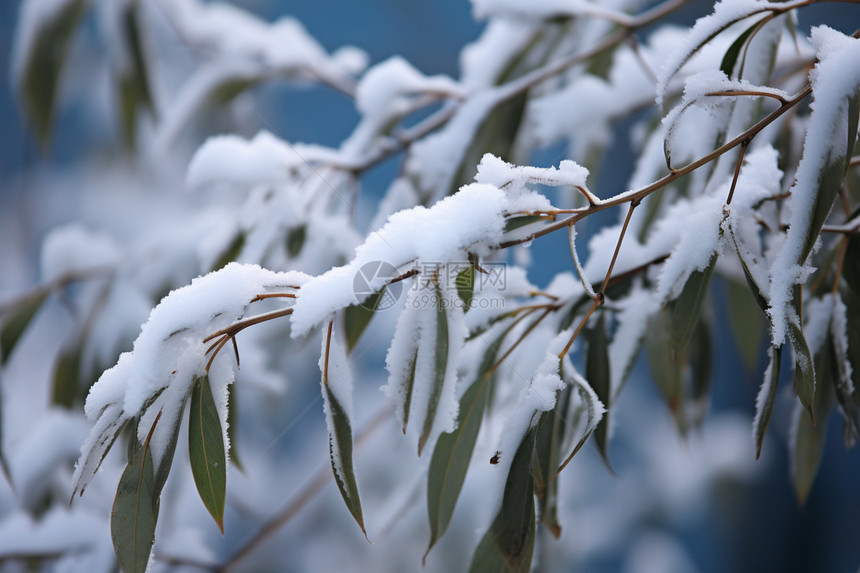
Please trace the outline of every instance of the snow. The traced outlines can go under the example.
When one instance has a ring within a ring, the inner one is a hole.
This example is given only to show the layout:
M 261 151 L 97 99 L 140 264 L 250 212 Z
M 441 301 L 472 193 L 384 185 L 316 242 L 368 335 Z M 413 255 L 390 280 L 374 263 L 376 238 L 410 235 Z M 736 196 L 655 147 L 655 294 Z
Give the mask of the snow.
M 505 192 L 491 185 L 475 183 L 465 186 L 456 194 L 446 198 L 429 208 L 419 206 L 393 214 L 382 228 L 372 234 L 356 250 L 355 256 L 349 264 L 334 268 L 308 281 L 297 295 L 295 310 L 291 317 L 292 337 L 300 337 L 337 310 L 361 302 L 353 289 L 353 280 L 364 264 L 383 261 L 404 272 L 405 266 L 414 262 L 432 263 L 442 265 L 448 261 L 464 261 L 467 251 L 480 255 L 488 254 L 491 246 L 498 244 L 504 230 L 504 213 L 508 202 Z M 375 290 L 382 286 L 389 277 L 376 276 L 371 286 Z
M 552 410 L 555 406 L 558 394 L 566 385 L 560 376 L 561 360 L 558 355 L 572 335 L 572 330 L 566 330 L 556 335 L 545 352 L 542 362 L 529 381 L 518 394 L 514 405 L 509 409 L 497 449 L 498 462 L 495 466 L 500 482 L 498 500 L 501 501 L 501 495 L 514 455 L 527 432 L 539 422 L 540 413 Z
M 830 292 L 819 298 L 811 298 L 804 301 L 804 313 L 806 320 L 803 326 L 803 333 L 812 356 L 815 356 L 824 346 L 830 330 L 832 316 L 834 308 L 834 297 Z
M 365 73 L 356 89 L 356 108 L 362 115 L 363 121 L 369 121 L 381 128 L 393 119 L 403 115 L 411 109 L 410 97 L 424 94 L 437 94 L 452 97 L 459 97 L 463 95 L 462 90 L 451 78 L 441 75 L 429 77 L 423 75 L 403 58 L 396 56 L 375 65 Z
M 539 30 L 539 25 L 519 19 L 494 18 L 489 21 L 480 37 L 474 42 L 465 46 L 460 55 L 461 76 L 463 85 L 473 88 L 493 86 L 498 82 L 502 73 L 509 64 L 525 47 Z
M 810 106 L 811 114 L 804 142 L 803 156 L 798 167 L 787 204 L 790 211 L 789 227 L 785 241 L 770 268 L 770 307 L 768 311 L 771 321 L 772 342 L 779 347 L 785 339 L 793 286 L 804 282 L 812 270 L 802 258 L 811 228 L 813 211 L 818 197 L 819 179 L 822 172 L 845 155 L 847 136 L 846 112 L 849 98 L 855 96 L 860 83 L 860 41 L 823 26 L 812 29 L 811 40 L 820 59 L 810 74 L 814 99 Z
M 659 300 L 637 282 L 633 288 L 630 294 L 622 300 L 613 303 L 621 307 L 616 318 L 618 324 L 609 347 L 611 386 L 610 402 L 614 402 L 620 392 L 624 380 L 629 373 L 638 354 L 648 326 L 650 317 L 657 313 L 661 306 Z
M 113 239 L 105 234 L 92 232 L 79 224 L 75 223 L 53 229 L 43 241 L 41 259 L 41 274 L 44 281 L 49 282 L 64 277 L 112 267 L 119 263 L 123 252 Z
M 321 147 L 298 144 L 293 145 L 275 136 L 266 130 L 262 130 L 250 141 L 235 135 L 225 135 L 210 137 L 195 153 L 189 165 L 186 179 L 188 186 L 195 187 L 216 184 L 230 184 L 243 187 L 281 182 L 287 180 L 291 172 L 305 166 L 308 162 L 336 158 L 336 152 Z
M 664 60 L 659 75 L 656 100 L 658 105 L 662 105 L 664 96 L 670 79 L 681 69 L 696 49 L 733 23 L 765 11 L 771 6 L 784 9 L 783 5 L 769 3 L 756 0 L 723 0 L 715 4 L 713 13 L 698 20 L 675 49 L 671 56 Z
M 759 438 L 758 433 L 766 402 L 774 384 L 778 384 L 778 380 L 773 379 L 774 358 L 774 349 L 771 345 L 768 349 L 769 362 L 763 376 L 763 382 L 756 397 L 756 409 L 752 427 L 752 435 L 753 443 L 757 444 Z
M 116 365 L 105 371 L 91 388 L 85 404 L 86 417 L 95 424 L 76 467 L 74 480 L 81 490 L 91 478 L 101 458 L 119 427 L 128 419 L 143 414 L 137 437 L 142 441 L 148 433 L 158 411 L 164 412 L 151 440 L 154 465 L 158 465 L 173 432 L 183 404 L 196 377 L 203 375 L 209 358 L 203 338 L 244 317 L 251 299 L 264 292 L 301 286 L 308 278 L 299 272 L 276 273 L 256 266 L 231 263 L 221 270 L 193 280 L 190 285 L 172 291 L 153 310 L 134 343 L 133 350 L 122 354 Z M 221 363 L 233 359 L 223 352 L 210 371 L 210 381 L 223 428 L 226 434 L 226 410 L 224 397 L 227 383 L 232 380 L 232 369 Z M 152 405 L 146 404 L 161 390 L 165 390 Z

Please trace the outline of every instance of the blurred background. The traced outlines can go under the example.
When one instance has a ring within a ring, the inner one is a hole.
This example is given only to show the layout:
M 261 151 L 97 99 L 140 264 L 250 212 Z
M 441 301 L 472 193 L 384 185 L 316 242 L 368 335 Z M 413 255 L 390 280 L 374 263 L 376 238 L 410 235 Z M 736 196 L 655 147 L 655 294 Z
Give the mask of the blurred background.
M 790 397 L 782 391 L 761 460 L 755 462 L 749 431 L 766 358 L 761 351 L 755 369 L 747 368 L 729 332 L 724 286 L 715 285 L 718 333 L 714 390 L 709 417 L 720 424 L 684 442 L 676 433 L 647 375 L 647 365 L 641 359 L 619 405 L 613 455 L 614 476 L 604 469 L 593 448 L 575 462 L 570 481 L 588 480 L 577 485 L 566 510 L 573 518 L 558 544 L 577 546 L 587 558 L 576 571 L 696 571 L 714 573 L 729 571 L 856 572 L 860 566 L 860 456 L 843 448 L 840 421 L 831 419 L 822 467 L 808 500 L 800 507 L 789 480 L 787 443 Z M 38 255 L 42 238 L 51 226 L 64 221 L 61 211 L 46 218 L 33 216 L 43 206 L 33 200 L 33 189 L 47 178 L 59 178 L 100 157 L 109 157 L 122 145 L 113 114 L 105 105 L 108 98 L 101 55 L 105 47 L 88 20 L 74 40 L 72 59 L 85 63 L 63 76 L 55 132 L 48 153 L 42 154 L 19 114 L 8 67 L 19 2 L 0 2 L 0 58 L 5 68 L 0 77 L 0 225 L 0 302 L 39 282 Z M 483 23 L 474 20 L 467 0 L 360 0 L 353 2 L 318 0 L 311 2 L 244 0 L 235 3 L 269 20 L 293 14 L 328 51 L 350 44 L 367 51 L 372 65 L 398 53 L 424 73 L 457 76 L 460 48 L 480 35 Z M 350 99 L 327 88 L 284 86 L 273 82 L 253 92 L 253 108 L 247 136 L 264 127 L 285 140 L 335 146 L 351 132 L 359 117 Z M 813 6 L 802 13 L 801 33 L 807 33 L 810 23 L 825 23 L 850 34 L 860 21 L 856 7 Z M 536 244 L 530 280 L 544 286 L 554 274 L 558 251 L 569 264 L 565 239 Z M 398 166 L 394 160 L 371 171 L 363 185 L 364 210 L 372 216 L 374 200 L 381 197 Z M 611 529 L 611 512 L 631 511 L 636 505 L 638 534 L 600 530 L 605 522 Z M 599 196 L 622 190 L 629 171 L 608 169 L 597 190 Z M 676 23 L 688 25 L 711 9 L 711 2 L 693 2 L 673 17 Z M 556 164 L 565 157 L 563 147 L 543 151 L 534 164 Z M 660 443 L 641 444 L 641 425 L 659 427 Z M 712 483 L 703 468 L 726 467 L 718 483 Z M 675 492 L 663 501 L 639 499 L 667 489 Z M 103 99 L 91 99 L 93 82 L 104 87 Z M 629 147 L 620 141 L 614 154 L 629 154 Z M 591 491 L 605 504 L 587 504 Z M 663 488 L 648 489 L 649 480 L 663 484 Z M 193 146 L 176 151 L 190 156 Z M 310 416 L 321 422 L 321 411 Z

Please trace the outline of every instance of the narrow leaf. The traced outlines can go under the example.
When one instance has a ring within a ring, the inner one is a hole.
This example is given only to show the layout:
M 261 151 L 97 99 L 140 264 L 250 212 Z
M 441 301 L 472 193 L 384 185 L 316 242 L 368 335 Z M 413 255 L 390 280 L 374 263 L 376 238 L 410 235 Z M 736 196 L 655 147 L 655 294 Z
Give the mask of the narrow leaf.
M 51 400 L 52 404 L 69 409 L 73 407 L 77 398 L 80 385 L 80 378 L 81 357 L 83 349 L 81 343 L 69 348 L 64 348 L 61 352 L 54 367 Z
M 227 248 L 212 265 L 211 271 L 219 270 L 231 262 L 236 260 L 240 255 L 245 244 L 245 237 L 244 233 L 238 233 Z
M 474 265 L 470 265 L 459 272 L 455 280 L 455 284 L 458 294 L 463 303 L 465 312 L 469 310 L 474 293 L 475 276 L 476 270 Z
M 437 304 L 436 313 L 435 366 L 433 384 L 421 435 L 418 442 L 418 455 L 420 456 L 424 446 L 431 433 L 445 380 L 448 362 L 449 344 L 449 338 L 448 319 L 443 297 L 438 281 L 435 285 L 435 299 Z
M 324 385 L 324 394 L 326 405 L 330 412 L 333 431 L 329 436 L 330 457 L 336 483 L 347 507 L 365 535 L 367 535 L 365 529 L 357 484 L 355 477 L 352 456 L 353 443 L 350 419 L 326 383 Z
M 726 281 L 728 299 L 727 302 L 734 341 L 748 371 L 751 372 L 755 370 L 761 352 L 762 342 L 765 332 L 765 321 L 753 293 L 742 285 L 730 281 Z
M 813 402 L 816 389 L 816 379 L 813 358 L 805 338 L 801 329 L 795 321 L 789 321 L 789 332 L 795 360 L 795 370 L 794 387 L 803 407 L 810 413 L 810 420 L 814 424 L 815 416 Z
M 713 358 L 711 328 L 709 322 L 703 319 L 696 324 L 688 346 L 687 354 L 692 381 L 691 396 L 691 423 L 696 426 L 702 426 L 709 402 L 713 367 Z
M 86 0 L 71 0 L 65 2 L 61 9 L 52 12 L 50 18 L 43 18 L 40 25 L 35 32 L 35 37 L 30 51 L 25 57 L 23 73 L 19 87 L 21 100 L 25 114 L 41 145 L 44 149 L 49 141 L 55 112 L 62 68 L 67 55 L 72 38 L 86 6 Z
M 646 339 L 646 349 L 652 374 L 659 390 L 670 411 L 678 422 L 680 430 L 684 433 L 686 427 L 683 418 L 683 410 L 681 406 L 683 401 L 682 365 L 680 356 L 674 352 L 671 331 L 671 316 L 668 309 L 664 309 L 652 318 Z
M 437 541 L 447 530 L 466 476 L 483 417 L 493 378 L 489 370 L 493 365 L 503 340 L 513 326 L 512 324 L 488 347 L 484 354 L 475 379 L 460 399 L 457 428 L 454 432 L 441 434 L 436 444 L 431 459 L 428 474 L 427 504 L 431 535 L 425 558 Z
M 8 403 L 3 400 L 3 387 L 2 378 L 0 378 L 0 467 L 7 481 L 14 490 L 14 484 L 12 480 L 10 468 L 5 454 L 5 450 L 3 438 L 3 432 L 4 414 L 3 416 L 4 405 Z
M 201 499 L 222 533 L 226 490 L 226 455 L 221 424 L 207 375 L 196 379 L 192 391 L 189 418 L 189 457 L 196 486 Z
M 296 258 L 300 253 L 305 242 L 307 231 L 306 225 L 302 225 L 292 228 L 288 233 L 286 239 L 286 247 L 288 255 L 292 258 Z
M 847 147 L 845 141 L 830 141 L 834 147 L 824 157 L 831 157 L 826 165 L 822 165 L 818 177 L 818 186 L 815 203 L 811 217 L 805 243 L 799 261 L 803 262 L 811 251 L 818 237 L 844 179 L 857 135 L 858 119 L 860 119 L 860 92 L 849 99 L 847 110 L 848 134 Z
M 124 471 L 119 482 L 111 514 L 111 532 L 113 544 L 120 565 L 125 573 L 145 573 L 153 544 L 157 515 L 153 501 L 155 497 L 153 465 L 149 442 L 159 418 L 157 417 L 142 447 L 138 449 Z
M 765 373 L 763 382 L 756 399 L 756 412 L 753 427 L 756 450 L 756 459 L 759 459 L 763 442 L 771 417 L 775 402 L 780 372 L 780 364 L 782 348 L 771 346 L 768 352 L 770 361 Z
M 20 306 L 11 310 L 7 316 L 5 316 L 0 329 L 0 365 L 5 364 L 25 331 L 41 307 L 47 297 L 47 293 L 41 293 L 22 302 Z
M 123 38 L 127 44 L 126 49 L 130 57 L 129 67 L 121 77 L 119 86 L 120 98 L 121 121 L 124 129 L 126 143 L 129 148 L 134 148 L 136 128 L 136 117 L 139 109 L 144 108 L 151 112 L 154 110 L 147 66 L 147 59 L 143 47 L 140 26 L 139 4 L 135 1 L 131 1 L 125 8 L 122 20 L 123 32 Z
M 346 339 L 346 351 L 348 355 L 354 348 L 361 336 L 373 317 L 383 297 L 385 286 L 381 290 L 369 295 L 363 303 L 351 305 L 344 309 L 344 325 L 343 327 Z
M 706 268 L 702 271 L 692 271 L 678 298 L 668 304 L 671 310 L 671 324 L 672 344 L 676 353 L 680 353 L 685 349 L 691 335 L 700 315 L 704 300 L 709 288 L 713 271 L 717 258 L 715 253 Z
M 742 48 L 752 34 L 768 17 L 757 22 L 745 30 L 730 46 L 724 55 L 720 65 L 720 70 L 724 72 L 728 77 L 732 77 L 736 63 Z
M 514 456 L 504 490 L 501 507 L 490 528 L 476 549 L 469 568 L 469 573 L 478 573 L 504 571 L 526 573 L 530 571 L 535 539 L 534 470 L 534 453 L 537 428 L 531 428 L 525 435 Z
M 594 328 L 587 332 L 587 339 L 588 343 L 585 368 L 585 377 L 606 409 L 606 411 L 594 431 L 598 448 L 604 460 L 608 465 L 609 419 L 609 411 L 611 407 L 611 383 L 609 353 L 604 312 L 600 315 Z
M 831 385 L 823 384 L 821 390 L 815 394 L 815 410 L 819 412 L 820 420 L 816 423 L 799 409 L 795 412 L 793 444 L 791 461 L 792 465 L 792 476 L 796 494 L 800 504 L 805 503 L 819 469 L 823 453 L 825 442 L 828 416 L 833 400 L 833 393 Z M 816 358 L 816 368 L 821 379 L 827 379 L 830 375 L 831 364 L 825 352 L 820 352 Z

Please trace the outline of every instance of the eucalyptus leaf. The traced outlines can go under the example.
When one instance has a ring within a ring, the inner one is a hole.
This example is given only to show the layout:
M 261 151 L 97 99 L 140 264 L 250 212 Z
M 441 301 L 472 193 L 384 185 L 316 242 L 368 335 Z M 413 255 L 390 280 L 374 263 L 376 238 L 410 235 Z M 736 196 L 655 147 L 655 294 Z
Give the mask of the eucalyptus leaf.
M 492 524 L 474 552 L 468 573 L 501 572 L 529 573 L 534 547 L 536 525 L 534 497 L 534 454 L 537 429 L 533 427 L 527 432 L 514 455 L 505 486 L 500 509 Z
M 795 360 L 794 389 L 804 408 L 809 412 L 811 421 L 814 425 L 815 415 L 813 400 L 816 392 L 816 378 L 813 358 L 802 330 L 795 321 L 789 321 L 789 332 Z
M 463 303 L 465 312 L 469 310 L 474 293 L 475 276 L 476 270 L 475 265 L 470 265 L 458 273 L 455 279 L 455 284 L 459 297 Z
M 189 456 L 192 472 L 199 495 L 223 534 L 223 520 L 226 490 L 226 455 L 221 424 L 207 375 L 196 378 L 192 389 L 189 422 Z
M 671 412 L 678 422 L 679 428 L 683 433 L 686 427 L 683 418 L 683 399 L 682 356 L 674 351 L 671 314 L 668 309 L 664 309 L 651 319 L 645 346 L 651 371 L 660 393 Z
M 791 458 L 793 483 L 799 503 L 804 504 L 810 492 L 819 469 L 824 449 L 829 411 L 833 402 L 833 391 L 831 385 L 823 384 L 821 389 L 815 395 L 814 409 L 819 412 L 819 419 L 817 423 L 798 409 L 795 413 L 794 423 L 796 428 Z M 816 358 L 816 367 L 820 378 L 827 379 L 831 374 L 831 364 L 826 352 L 820 352 Z
M 149 76 L 142 40 L 139 3 L 135 0 L 128 3 L 123 10 L 122 22 L 123 32 L 123 38 L 127 44 L 126 48 L 130 58 L 129 67 L 122 75 L 119 80 L 119 89 L 121 117 L 126 143 L 129 148 L 134 148 L 136 128 L 136 117 L 139 109 L 145 109 L 151 112 L 155 111 L 151 92 Z
M 23 74 L 19 87 L 20 97 L 25 114 L 42 148 L 47 147 L 49 141 L 58 99 L 61 72 L 68 53 L 74 33 L 78 26 L 87 4 L 86 0 L 66 0 L 60 4 L 61 8 L 50 11 L 50 17 L 39 19 L 39 25 L 34 31 L 35 37 L 30 50 L 25 56 Z
M 748 371 L 751 372 L 755 370 L 761 353 L 766 324 L 765 317 L 762 313 L 754 295 L 750 289 L 731 281 L 726 281 L 727 303 L 733 339 Z
M 42 292 L 28 298 L 15 308 L 11 309 L 3 319 L 0 328 L 0 365 L 4 365 L 12 354 L 21 337 L 38 312 L 47 297 L 47 292 Z
M 759 459 L 763 442 L 771 417 L 775 402 L 780 374 L 780 367 L 782 347 L 771 346 L 768 352 L 770 362 L 764 374 L 764 379 L 756 399 L 756 413 L 753 428 L 756 450 L 756 459 Z
M 766 17 L 751 26 L 738 36 L 725 53 L 720 65 L 720 70 L 724 72 L 728 77 L 732 77 L 737 60 L 742 49 L 749 39 L 752 34 L 768 19 Z M 740 72 L 737 77 L 740 77 Z
M 240 232 L 234 238 L 226 249 L 213 264 L 210 271 L 215 271 L 221 269 L 229 263 L 237 260 L 241 253 L 246 241 L 245 234 Z
M 678 297 L 669 303 L 671 319 L 671 333 L 672 345 L 676 353 L 681 353 L 685 348 L 699 319 L 704 301 L 709 288 L 717 257 L 714 253 L 705 269 L 701 271 L 694 270 L 690 275 Z
M 354 471 L 352 456 L 353 446 L 352 430 L 349 418 L 333 393 L 325 382 L 324 387 L 324 396 L 331 415 L 333 433 L 329 435 L 329 446 L 331 463 L 336 483 L 347 507 L 365 535 L 366 533 L 358 489 Z
M 111 534 L 114 547 L 120 566 L 125 573 L 145 573 L 153 544 L 157 517 L 153 463 L 149 444 L 152 433 L 158 421 L 157 417 L 144 444 L 136 452 L 125 468 L 119 482 L 111 514 Z
M 81 356 L 83 349 L 82 344 L 77 344 L 67 348 L 63 348 L 60 353 L 54 366 L 52 380 L 52 391 L 51 400 L 52 404 L 68 409 L 73 407 L 78 397 L 80 385 Z
M 606 411 L 594 431 L 594 435 L 599 450 L 604 460 L 608 465 L 609 419 L 611 404 L 611 384 L 609 350 L 609 344 L 607 338 L 605 313 L 600 313 L 595 326 L 586 333 L 588 345 L 586 355 L 585 376 L 606 409 Z
M 348 355 L 354 348 L 361 336 L 373 317 L 383 297 L 385 286 L 381 290 L 369 295 L 363 303 L 351 305 L 345 308 L 343 313 L 344 323 L 344 331 L 346 339 L 346 351 Z
M 449 348 L 449 337 L 448 318 L 440 285 L 436 281 L 435 285 L 436 315 L 435 364 L 433 383 L 422 430 L 418 443 L 418 455 L 420 455 L 430 435 L 436 415 L 447 371 Z

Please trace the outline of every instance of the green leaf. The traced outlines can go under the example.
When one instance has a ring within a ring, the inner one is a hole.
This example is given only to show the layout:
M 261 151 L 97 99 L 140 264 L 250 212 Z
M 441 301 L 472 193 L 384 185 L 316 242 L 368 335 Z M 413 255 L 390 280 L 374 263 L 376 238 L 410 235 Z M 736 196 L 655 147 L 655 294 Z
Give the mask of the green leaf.
M 709 322 L 703 319 L 696 324 L 688 346 L 687 356 L 690 367 L 690 372 L 692 380 L 691 397 L 692 404 L 691 413 L 691 421 L 693 425 L 699 426 L 703 423 L 709 402 L 713 365 L 713 358 L 711 328 Z
M 594 433 L 598 448 L 604 460 L 608 465 L 609 419 L 609 411 L 611 407 L 611 384 L 609 355 L 605 319 L 605 314 L 601 312 L 593 329 L 586 332 L 588 346 L 586 355 L 585 372 L 585 377 L 606 409 L 603 417 L 595 429 Z
M 475 379 L 460 399 L 457 426 L 454 432 L 441 434 L 434 449 L 428 472 L 427 504 L 431 535 L 425 558 L 435 544 L 447 530 L 466 476 L 482 421 L 493 377 L 489 370 L 493 365 L 504 338 L 513 326 L 512 324 L 488 347 L 484 354 Z
M 119 481 L 111 515 L 111 536 L 119 563 L 125 573 L 145 573 L 153 543 L 157 517 L 153 465 L 149 442 L 159 418 L 157 417 L 144 444 L 137 451 L 129 462 Z
M 793 482 L 799 503 L 804 504 L 812 487 L 819 468 L 823 453 L 826 435 L 828 413 L 833 400 L 833 394 L 831 385 L 824 384 L 820 391 L 815 394 L 815 410 L 819 412 L 821 420 L 817 424 L 809 417 L 798 410 L 795 414 L 796 431 L 791 460 Z M 821 379 L 827 379 L 831 373 L 831 365 L 826 356 L 826 351 L 817 355 L 816 366 Z
M 843 417 L 843 438 L 846 448 L 850 448 L 854 446 L 860 433 L 858 429 L 858 409 L 853 397 L 852 390 L 851 372 L 852 368 L 849 361 L 845 338 L 839 334 L 840 325 L 845 324 L 835 314 L 845 309 L 841 302 L 834 305 L 834 313 L 826 342 L 828 357 L 831 363 L 831 374 L 830 379 L 832 383 L 834 392 Z
M 41 307 L 47 296 L 47 292 L 42 292 L 30 297 L 15 308 L 11 310 L 7 316 L 5 316 L 0 329 L 0 365 L 5 364 L 8 359 L 12 354 L 16 345 L 27 328 Z
M 801 329 L 795 321 L 789 320 L 789 332 L 795 360 L 795 369 L 794 388 L 803 406 L 809 413 L 813 425 L 815 418 L 813 401 L 816 390 L 816 379 L 813 358 L 805 338 Z
M 131 1 L 127 5 L 122 16 L 123 38 L 127 43 L 127 51 L 130 57 L 130 65 L 119 80 L 119 87 L 121 118 L 127 146 L 134 149 L 136 128 L 136 117 L 139 109 L 144 108 L 151 112 L 154 108 L 147 68 L 146 59 L 142 46 L 138 1 Z
M 3 423 L 4 417 L 3 415 L 4 405 L 8 403 L 3 398 L 3 386 L 2 379 L 0 376 L 0 467 L 7 481 L 14 490 L 14 484 L 12 480 L 10 468 L 5 453 L 3 437 Z
M 64 3 L 61 9 L 52 12 L 50 17 L 41 19 L 35 31 L 35 38 L 29 53 L 25 55 L 23 74 L 20 86 L 20 97 L 25 114 L 42 148 L 47 147 L 51 132 L 59 89 L 60 75 L 72 38 L 84 11 L 86 0 L 72 0 Z
M 476 270 L 474 265 L 470 265 L 459 272 L 455 279 L 455 284 L 458 294 L 464 305 L 463 309 L 467 312 L 470 307 L 474 292 L 475 276 Z
M 856 138 L 858 122 L 860 118 L 860 93 L 856 93 L 853 97 L 848 99 L 847 108 L 848 134 L 847 142 L 832 141 L 833 148 L 824 156 L 829 156 L 829 162 L 820 169 L 815 203 L 804 245 L 799 262 L 804 262 L 812 249 L 828 216 L 846 173 Z M 814 157 L 818 157 L 817 151 Z
M 698 321 L 705 297 L 708 291 L 715 264 L 718 256 L 713 254 L 707 267 L 702 271 L 692 271 L 679 296 L 668 304 L 671 311 L 671 331 L 672 345 L 676 353 L 682 352 L 686 347 L 694 328 Z
M 543 413 L 537 427 L 535 454 L 535 494 L 538 500 L 541 522 L 556 539 L 560 538 L 562 529 L 558 517 L 558 488 L 559 480 L 555 478 L 561 462 L 562 448 L 564 444 L 567 425 L 577 426 L 568 417 L 573 385 L 567 385 L 559 394 L 553 411 Z
M 536 435 L 536 427 L 527 432 L 514 455 L 504 490 L 501 507 L 492 524 L 474 552 L 469 570 L 470 573 L 478 573 L 504 571 L 526 573 L 530 571 L 535 539 L 534 468 L 534 455 Z
M 508 218 L 506 219 L 504 232 L 507 233 L 525 226 L 543 221 L 542 217 L 534 215 L 529 215 L 525 216 L 519 216 Z
M 346 338 L 346 350 L 347 354 L 351 353 L 361 336 L 373 317 L 383 297 L 385 286 L 382 289 L 368 296 L 364 303 L 351 305 L 344 309 L 344 331 Z
M 300 253 L 306 238 L 306 225 L 302 225 L 292 228 L 288 233 L 286 239 L 286 246 L 287 252 L 290 258 L 296 258 Z
M 842 276 L 854 292 L 856 296 L 860 296 L 860 233 L 856 233 L 848 237 L 848 243 L 846 247 L 844 258 L 845 263 L 842 270 Z
M 223 253 L 218 258 L 212 266 L 210 270 L 213 271 L 219 270 L 231 262 L 235 261 L 240 255 L 245 244 L 245 234 L 240 232 L 236 235 L 231 243 Z
M 756 446 L 756 459 L 759 459 L 763 442 L 771 417 L 775 402 L 780 372 L 780 366 L 782 347 L 771 346 L 768 352 L 770 361 L 765 373 L 763 382 L 756 399 L 756 413 L 754 421 L 754 435 Z
M 447 314 L 440 285 L 437 281 L 435 284 L 436 316 L 435 359 L 435 368 L 432 388 L 422 431 L 418 443 L 418 455 L 420 456 L 432 429 L 445 380 L 448 363 L 449 343 L 449 334 Z
M 686 426 L 681 406 L 683 402 L 682 355 L 675 353 L 672 342 L 671 327 L 672 321 L 671 314 L 668 309 L 664 309 L 651 319 L 646 338 L 646 349 L 652 374 L 660 393 L 677 422 L 682 433 L 685 433 Z
M 755 298 L 750 289 L 731 281 L 726 281 L 730 322 L 734 341 L 749 372 L 754 372 L 761 352 L 762 342 L 765 332 L 765 319 Z
M 155 469 L 155 477 L 153 489 L 154 500 L 157 502 L 165 484 L 169 474 L 175 454 L 176 446 L 178 442 L 180 426 L 185 405 L 184 399 L 178 410 L 178 414 L 173 422 L 170 432 L 170 437 L 168 441 L 164 452 L 158 465 Z
M 724 55 L 720 65 L 720 70 L 724 72 L 730 79 L 733 75 L 733 71 L 741 50 L 751 35 L 770 17 L 766 17 L 748 28 L 733 42 Z M 740 72 L 737 77 L 740 77 Z
M 244 470 L 240 459 L 238 455 L 238 449 L 236 440 L 237 418 L 238 407 L 237 402 L 237 394 L 235 384 L 229 384 L 227 388 L 227 407 L 228 411 L 227 416 L 229 446 L 228 447 L 228 458 L 231 464 L 235 465 L 240 471 Z
M 207 374 L 196 379 L 192 389 L 189 419 L 189 457 L 196 486 L 201 499 L 222 533 L 226 490 L 226 455 L 221 424 Z
M 70 348 L 64 348 L 61 352 L 54 367 L 53 376 L 51 404 L 70 409 L 75 405 L 79 393 L 82 348 L 82 344 L 77 344 Z
M 364 524 L 358 489 L 355 477 L 352 457 L 353 443 L 351 425 L 349 418 L 336 398 L 329 388 L 327 379 L 324 384 L 324 395 L 331 417 L 333 432 L 329 437 L 330 458 L 336 483 L 347 507 L 365 535 L 367 535 Z

